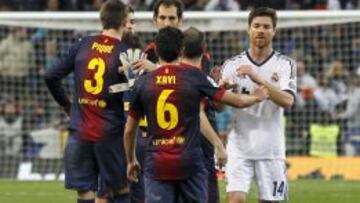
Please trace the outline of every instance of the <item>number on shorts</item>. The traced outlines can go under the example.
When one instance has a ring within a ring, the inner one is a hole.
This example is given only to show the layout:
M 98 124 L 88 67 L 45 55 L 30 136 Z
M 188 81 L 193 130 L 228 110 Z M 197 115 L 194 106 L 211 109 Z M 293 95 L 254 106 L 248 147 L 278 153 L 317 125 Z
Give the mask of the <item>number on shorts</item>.
M 278 182 L 276 181 L 274 181 L 273 184 L 274 188 L 273 186 L 273 196 L 276 196 L 277 192 L 280 196 L 283 195 L 285 187 L 285 185 L 284 181 L 281 181 L 279 185 L 278 186 Z

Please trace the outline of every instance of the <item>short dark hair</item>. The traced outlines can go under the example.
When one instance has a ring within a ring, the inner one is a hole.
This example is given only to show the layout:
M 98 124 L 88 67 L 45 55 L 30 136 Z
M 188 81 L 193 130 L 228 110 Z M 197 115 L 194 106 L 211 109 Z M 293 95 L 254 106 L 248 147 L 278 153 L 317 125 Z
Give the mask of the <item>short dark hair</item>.
M 128 13 L 135 13 L 135 12 L 134 8 L 130 5 L 127 5 L 128 11 Z
M 177 15 L 179 19 L 182 18 L 183 13 L 184 9 L 184 5 L 183 5 L 182 1 L 178 0 L 157 0 L 154 5 L 153 10 L 153 16 L 154 18 L 158 16 L 159 11 L 159 7 L 162 5 L 166 6 L 164 7 L 168 7 L 175 6 L 177 9 Z
M 205 37 L 203 33 L 197 29 L 193 27 L 191 27 L 184 31 L 184 40 L 183 44 L 184 48 L 183 51 L 183 55 L 187 58 L 195 58 L 199 57 L 203 54 L 205 46 Z
M 277 17 L 276 10 L 268 7 L 259 7 L 252 9 L 250 13 L 249 14 L 248 21 L 248 25 L 250 26 L 254 18 L 260 16 L 266 16 L 271 18 L 273 24 L 273 28 L 276 28 L 277 22 Z
M 124 26 L 125 22 L 128 12 L 128 9 L 126 5 L 119 0 L 108 0 L 101 6 L 100 13 L 100 19 L 103 29 L 119 29 L 123 24 Z
M 184 37 L 182 31 L 177 28 L 176 28 L 168 26 L 163 28 L 158 32 L 158 33 L 155 38 L 156 51 L 159 57 L 163 60 L 167 62 L 171 62 L 175 60 L 179 57 L 182 50 L 183 44 L 183 39 Z

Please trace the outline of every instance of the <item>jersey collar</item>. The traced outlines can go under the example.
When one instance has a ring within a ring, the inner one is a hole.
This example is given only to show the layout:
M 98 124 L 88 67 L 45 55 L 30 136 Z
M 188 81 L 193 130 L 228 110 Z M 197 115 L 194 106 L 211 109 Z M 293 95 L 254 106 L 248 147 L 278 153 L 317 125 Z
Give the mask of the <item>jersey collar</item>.
M 254 60 L 252 58 L 248 50 L 247 49 L 246 54 L 247 56 L 250 61 L 255 65 L 259 67 L 263 65 L 269 60 L 270 60 L 273 55 L 275 54 L 275 50 L 273 50 L 269 56 L 264 60 L 262 62 L 258 63 Z

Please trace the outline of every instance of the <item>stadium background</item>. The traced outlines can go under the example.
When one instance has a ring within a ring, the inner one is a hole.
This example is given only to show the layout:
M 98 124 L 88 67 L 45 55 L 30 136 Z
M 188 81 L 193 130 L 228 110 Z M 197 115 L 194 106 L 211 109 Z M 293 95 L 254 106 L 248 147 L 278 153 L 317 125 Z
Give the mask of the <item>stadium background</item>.
M 360 68 L 360 14 L 358 1 L 328 0 L 297 1 L 293 0 L 259 1 L 220 1 L 184 0 L 187 11 L 198 11 L 185 13 L 184 28 L 193 25 L 206 32 L 208 48 L 213 60 L 214 66 L 220 65 L 227 59 L 248 48 L 246 10 L 264 3 L 280 10 L 279 15 L 280 21 L 274 44 L 275 49 L 296 59 L 298 66 L 298 96 L 296 106 L 287 112 L 283 122 L 286 138 L 288 171 L 291 182 L 290 193 L 291 202 L 358 202 L 360 187 L 360 119 L 356 120 L 356 115 L 345 114 L 341 117 L 335 116 L 346 111 L 360 112 L 360 105 L 350 109 L 348 102 L 350 98 L 360 100 Z M 0 202 L 73 202 L 75 198 L 72 193 L 65 191 L 62 187 L 63 174 L 62 165 L 63 149 L 67 138 L 66 119 L 47 91 L 43 79 L 44 71 L 55 61 L 62 57 L 72 42 L 79 37 L 94 32 L 99 28 L 96 11 L 103 0 L 84 1 L 76 0 L 63 1 L 59 0 L 1 0 L 0 5 L 0 178 Z M 138 23 L 137 29 L 145 43 L 149 42 L 154 35 L 150 12 L 137 12 L 136 16 Z M 230 109 L 217 115 L 221 135 L 225 138 L 230 126 Z M 152 1 L 129 1 L 135 8 L 142 11 L 150 10 Z M 72 78 L 70 75 L 65 82 L 71 92 Z M 251 200 L 254 201 L 256 191 L 251 191 Z M 220 180 L 220 184 L 224 187 L 224 180 Z M 212 13 L 215 11 L 225 11 L 220 13 Z M 229 11 L 236 9 L 243 12 Z M 32 13 L 22 11 L 37 11 Z

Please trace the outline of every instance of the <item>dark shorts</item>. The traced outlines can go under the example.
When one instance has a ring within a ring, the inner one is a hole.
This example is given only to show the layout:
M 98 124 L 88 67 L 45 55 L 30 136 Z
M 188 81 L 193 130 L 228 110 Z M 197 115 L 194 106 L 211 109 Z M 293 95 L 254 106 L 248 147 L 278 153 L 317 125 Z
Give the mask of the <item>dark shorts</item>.
M 203 151 L 204 157 L 204 163 L 206 168 L 208 172 L 208 203 L 218 203 L 220 202 L 218 186 L 216 171 L 215 164 L 214 153 L 214 149 L 211 143 L 208 141 L 206 139 L 203 135 L 201 138 L 201 146 Z
M 131 203 L 144 203 L 145 201 L 145 193 L 144 182 L 144 178 L 143 173 L 140 173 L 138 177 L 138 182 L 131 182 L 130 185 L 130 197 Z
M 125 154 L 123 144 L 123 140 L 122 136 L 113 137 L 96 143 L 84 141 L 76 138 L 75 136 L 71 135 L 68 140 L 65 152 L 65 187 L 68 189 L 73 189 L 81 192 L 101 190 L 104 194 L 113 190 L 118 190 L 127 186 Z
M 208 188 L 207 179 L 208 174 L 205 168 L 201 168 L 199 171 L 188 178 L 183 180 L 165 181 L 160 181 L 151 179 L 144 176 L 145 188 L 145 195 L 146 203 L 200 203 L 207 203 L 207 192 Z
M 215 166 L 215 161 L 216 160 L 212 159 L 208 161 L 207 162 L 205 165 L 207 169 L 208 173 L 208 203 L 218 203 L 220 202 L 218 185 L 217 176 Z

